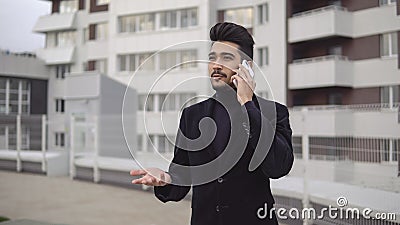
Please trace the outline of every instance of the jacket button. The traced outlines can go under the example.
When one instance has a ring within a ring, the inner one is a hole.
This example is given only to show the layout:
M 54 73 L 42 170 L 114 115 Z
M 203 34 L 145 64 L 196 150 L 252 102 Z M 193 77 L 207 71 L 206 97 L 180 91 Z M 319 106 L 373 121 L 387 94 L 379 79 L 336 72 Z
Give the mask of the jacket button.
M 224 179 L 223 178 L 219 178 L 217 179 L 218 183 L 223 183 Z
M 216 211 L 219 212 L 220 210 L 220 208 L 218 204 L 216 207 Z

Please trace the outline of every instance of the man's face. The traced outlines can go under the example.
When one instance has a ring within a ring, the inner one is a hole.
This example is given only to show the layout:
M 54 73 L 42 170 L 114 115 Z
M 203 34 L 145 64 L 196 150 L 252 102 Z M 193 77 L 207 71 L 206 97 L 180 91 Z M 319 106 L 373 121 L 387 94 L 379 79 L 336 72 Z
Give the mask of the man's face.
M 212 86 L 214 90 L 220 90 L 228 87 L 227 85 L 233 88 L 236 88 L 231 80 L 231 76 L 237 74 L 231 69 L 238 69 L 241 59 L 238 48 L 240 47 L 236 44 L 231 42 L 225 41 L 220 42 L 218 41 L 212 45 L 209 55 L 209 60 L 208 69 L 211 81 Z

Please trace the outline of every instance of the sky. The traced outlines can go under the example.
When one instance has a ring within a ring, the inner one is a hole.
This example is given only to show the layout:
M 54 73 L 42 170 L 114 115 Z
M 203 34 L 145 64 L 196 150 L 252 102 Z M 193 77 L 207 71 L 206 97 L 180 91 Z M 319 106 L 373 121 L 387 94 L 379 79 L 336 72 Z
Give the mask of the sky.
M 51 6 L 50 1 L 40 0 L 0 0 L 0 49 L 5 50 L 9 50 L 12 52 L 32 52 L 39 48 L 43 48 L 45 41 L 45 35 L 41 34 L 33 33 L 32 30 L 38 18 L 44 15 L 50 14 L 51 10 Z

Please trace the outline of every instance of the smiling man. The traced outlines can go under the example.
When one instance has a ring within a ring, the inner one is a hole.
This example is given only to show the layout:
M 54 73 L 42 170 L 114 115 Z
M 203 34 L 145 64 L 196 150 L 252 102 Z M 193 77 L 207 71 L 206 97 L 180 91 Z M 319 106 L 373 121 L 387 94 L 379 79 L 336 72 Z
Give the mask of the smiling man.
M 155 168 L 131 171 L 131 176 L 143 176 L 132 181 L 132 183 L 154 186 L 155 196 L 163 202 L 183 200 L 192 187 L 192 225 L 255 224 L 278 224 L 273 207 L 274 201 L 270 188 L 270 179 L 277 179 L 289 173 L 293 163 L 293 152 L 291 140 L 292 131 L 290 127 L 288 110 L 285 106 L 275 102 L 260 98 L 254 95 L 255 82 L 249 71 L 241 63 L 244 59 L 252 66 L 254 40 L 245 28 L 237 24 L 225 22 L 216 24 L 210 31 L 210 38 L 213 43 L 210 50 L 208 68 L 212 87 L 216 92 L 213 97 L 184 109 L 181 117 L 173 159 L 169 168 L 168 172 Z M 200 121 L 205 118 L 211 118 L 215 123 L 216 131 L 212 132 L 213 125 L 202 130 Z M 212 142 L 207 142 L 204 133 L 213 133 Z M 198 139 L 202 143 L 206 143 L 199 148 Z M 208 167 L 212 162 L 216 162 L 214 167 Z

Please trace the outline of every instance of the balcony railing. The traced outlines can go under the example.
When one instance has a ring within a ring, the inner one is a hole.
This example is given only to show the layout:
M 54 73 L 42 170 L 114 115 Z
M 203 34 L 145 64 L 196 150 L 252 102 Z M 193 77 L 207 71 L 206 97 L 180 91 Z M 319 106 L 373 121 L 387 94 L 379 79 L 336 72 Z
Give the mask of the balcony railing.
M 329 110 L 340 110 L 361 111 L 372 111 L 389 110 L 393 110 L 395 111 L 399 109 L 400 103 L 398 102 L 392 103 L 394 104 L 386 103 L 365 104 L 340 105 L 326 105 L 306 106 L 295 106 L 289 109 L 292 111 L 300 111 L 304 109 L 307 109 L 308 111 Z
M 293 60 L 292 64 L 300 64 L 316 62 L 326 61 L 331 60 L 335 60 L 348 61 L 348 57 L 347 56 L 337 55 L 325 55 L 327 56 L 323 56 L 308 58 Z
M 328 6 L 311 10 L 306 11 L 293 14 L 292 17 L 298 17 L 305 16 L 318 13 L 321 12 L 329 11 L 334 10 L 343 11 L 347 11 L 347 8 L 339 6 L 334 5 L 330 5 Z

